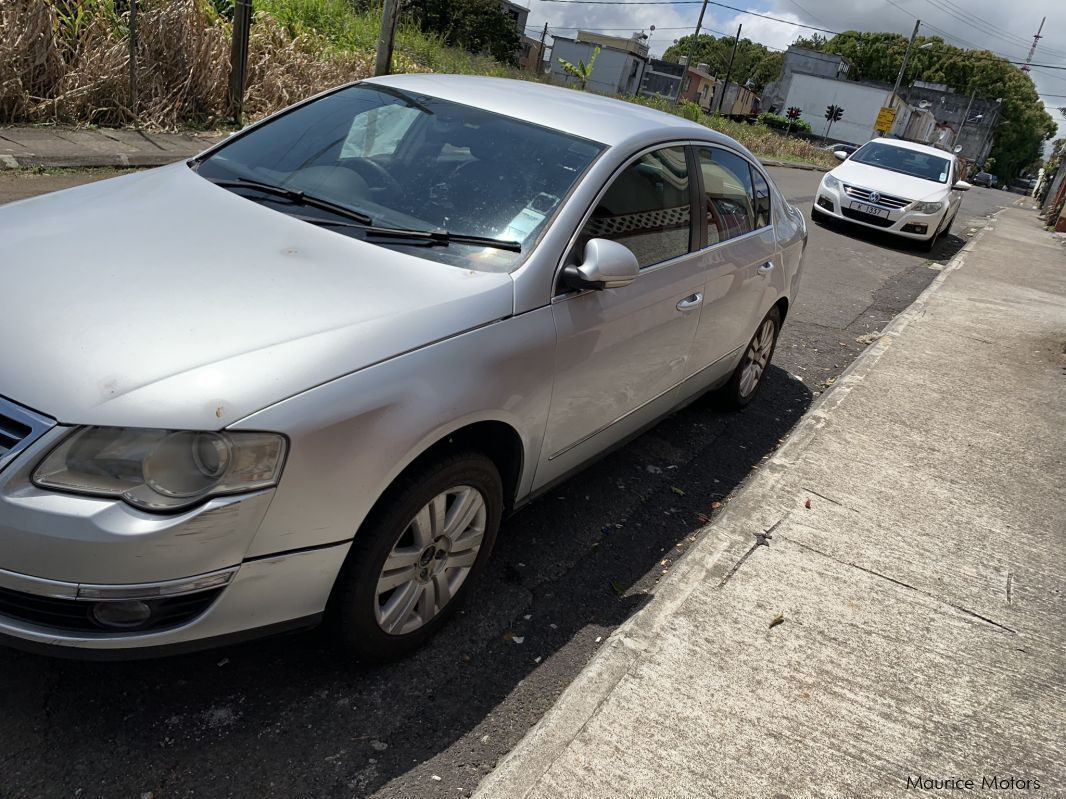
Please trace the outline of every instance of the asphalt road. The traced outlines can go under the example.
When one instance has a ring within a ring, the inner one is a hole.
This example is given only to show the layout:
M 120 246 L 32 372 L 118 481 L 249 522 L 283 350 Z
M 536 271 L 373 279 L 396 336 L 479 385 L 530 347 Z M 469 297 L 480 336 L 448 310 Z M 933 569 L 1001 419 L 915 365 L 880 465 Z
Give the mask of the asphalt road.
M 552 704 L 613 628 L 642 606 L 658 581 L 823 390 L 866 347 L 866 340 L 918 295 L 988 213 L 1019 198 L 1003 192 L 975 188 L 966 195 L 953 235 L 941 241 L 931 257 L 877 234 L 813 226 L 799 300 L 785 326 L 768 380 L 756 402 L 739 414 L 722 414 L 704 402 L 688 407 L 505 522 L 490 569 L 462 612 L 430 646 L 406 661 L 383 668 L 343 663 L 316 632 L 165 660 L 121 664 L 67 663 L 0 649 L 0 797 L 244 797 L 452 797 L 469 795 L 480 780 Z M 0 202 L 86 179 L 77 176 L 0 174 Z M 774 168 L 774 180 L 808 215 L 820 173 Z

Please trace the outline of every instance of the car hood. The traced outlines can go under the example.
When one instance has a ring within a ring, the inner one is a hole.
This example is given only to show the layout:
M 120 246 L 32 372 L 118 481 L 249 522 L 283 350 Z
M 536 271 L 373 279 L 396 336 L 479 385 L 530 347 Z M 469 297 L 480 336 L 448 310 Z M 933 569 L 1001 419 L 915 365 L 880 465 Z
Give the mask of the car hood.
M 0 394 L 65 423 L 203 429 L 218 429 L 275 402 L 365 366 L 510 315 L 513 308 L 513 283 L 509 275 L 466 270 L 387 250 L 295 219 L 210 184 L 181 163 L 0 207 L 0 342 Z
M 948 184 L 941 184 L 873 166 L 848 160 L 842 163 L 829 173 L 841 181 L 878 191 L 884 194 L 891 194 L 915 201 L 943 200 L 949 190 Z

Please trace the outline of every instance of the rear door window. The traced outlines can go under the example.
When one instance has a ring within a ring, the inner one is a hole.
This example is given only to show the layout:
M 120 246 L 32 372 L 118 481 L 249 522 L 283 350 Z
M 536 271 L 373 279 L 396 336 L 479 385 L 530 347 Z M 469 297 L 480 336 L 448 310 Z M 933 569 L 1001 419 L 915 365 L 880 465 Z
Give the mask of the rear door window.
M 697 150 L 704 190 L 702 222 L 706 227 L 706 244 L 710 246 L 751 232 L 756 228 L 755 195 L 752 183 L 752 176 L 747 161 L 733 153 L 714 147 L 702 147 Z
M 749 165 L 751 173 L 754 196 L 755 230 L 771 225 L 770 204 L 770 192 L 768 184 L 765 178 L 757 169 Z

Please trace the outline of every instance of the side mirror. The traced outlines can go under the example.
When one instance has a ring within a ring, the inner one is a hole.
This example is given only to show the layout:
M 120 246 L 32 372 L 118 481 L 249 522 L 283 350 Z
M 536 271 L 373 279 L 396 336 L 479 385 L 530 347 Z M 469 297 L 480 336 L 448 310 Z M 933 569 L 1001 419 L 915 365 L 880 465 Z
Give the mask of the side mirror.
M 838 160 L 843 161 L 847 159 L 849 155 L 845 151 L 841 150 L 833 151 L 833 154 Z
M 963 180 L 959 180 L 953 185 L 953 189 L 960 191 L 965 191 L 969 190 L 973 185 Z
M 639 274 L 639 264 L 633 252 L 623 245 L 606 239 L 590 239 L 585 246 L 583 262 L 579 265 L 565 267 L 563 271 L 563 280 L 568 287 L 579 290 L 589 289 L 596 290 L 624 287 L 633 282 Z

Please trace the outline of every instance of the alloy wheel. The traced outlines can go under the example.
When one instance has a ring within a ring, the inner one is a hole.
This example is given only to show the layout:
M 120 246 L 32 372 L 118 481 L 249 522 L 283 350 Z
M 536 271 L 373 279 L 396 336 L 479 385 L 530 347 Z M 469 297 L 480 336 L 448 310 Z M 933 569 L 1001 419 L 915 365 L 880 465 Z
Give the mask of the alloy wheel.
M 452 598 L 466 579 L 478 557 L 486 531 L 487 511 L 485 499 L 477 489 L 466 485 L 458 485 L 443 491 L 428 502 L 410 521 L 386 558 L 375 588 L 375 617 L 380 628 L 390 635 L 403 635 L 419 629 L 436 617 Z
M 773 350 L 775 333 L 775 327 L 773 319 L 767 317 L 763 322 L 759 330 L 753 338 L 744 357 L 744 363 L 739 384 L 739 392 L 742 397 L 747 397 L 755 391 L 767 366 Z

